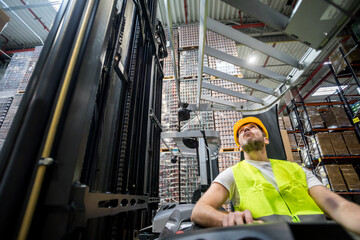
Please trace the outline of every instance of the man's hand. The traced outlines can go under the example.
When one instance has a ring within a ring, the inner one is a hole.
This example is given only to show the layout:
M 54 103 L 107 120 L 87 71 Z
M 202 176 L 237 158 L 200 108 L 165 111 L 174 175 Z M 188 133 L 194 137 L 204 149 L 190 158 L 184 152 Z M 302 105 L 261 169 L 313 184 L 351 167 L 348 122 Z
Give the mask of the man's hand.
M 222 221 L 222 226 L 226 227 L 229 226 L 239 225 L 246 224 L 251 224 L 255 222 L 259 223 L 263 223 L 263 221 L 255 221 L 252 216 L 252 214 L 250 210 L 247 209 L 242 212 L 237 211 L 235 212 L 231 212 L 224 217 Z

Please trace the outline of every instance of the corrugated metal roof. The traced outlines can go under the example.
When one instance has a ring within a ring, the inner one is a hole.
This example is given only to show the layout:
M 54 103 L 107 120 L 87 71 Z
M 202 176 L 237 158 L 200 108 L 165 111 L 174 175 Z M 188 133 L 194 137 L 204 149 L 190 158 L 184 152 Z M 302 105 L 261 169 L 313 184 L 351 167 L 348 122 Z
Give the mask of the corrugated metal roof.
M 10 17 L 10 21 L 1 34 L 5 37 L 0 38 L 0 43 L 4 46 L 6 37 L 9 41 L 6 45 L 5 50 L 12 49 L 18 49 L 27 48 L 40 45 L 44 42 L 48 34 L 48 32 L 40 22 L 40 21 L 45 25 L 47 29 L 50 29 L 56 15 L 56 11 L 48 0 L 27 0 L 26 4 L 31 7 L 29 9 L 19 0 L 0 0 L 0 5 Z M 35 16 L 28 10 L 30 9 L 35 15 Z
M 239 10 L 219 0 L 209 0 L 208 13 L 209 17 L 219 21 L 240 21 Z M 184 0 L 171 0 L 170 2 L 172 21 L 173 26 L 181 25 L 186 23 L 185 6 Z M 287 5 L 288 0 L 261 0 L 261 2 L 267 5 L 273 9 L 279 12 L 288 17 L 291 15 L 293 9 L 292 5 Z M 187 23 L 194 23 L 199 22 L 200 10 L 200 0 L 186 0 L 187 18 Z M 165 9 L 163 0 L 159 0 L 158 16 L 159 20 L 166 26 L 167 24 L 165 20 Z M 243 21 L 256 21 L 253 16 L 251 16 L 241 11 L 241 17 Z

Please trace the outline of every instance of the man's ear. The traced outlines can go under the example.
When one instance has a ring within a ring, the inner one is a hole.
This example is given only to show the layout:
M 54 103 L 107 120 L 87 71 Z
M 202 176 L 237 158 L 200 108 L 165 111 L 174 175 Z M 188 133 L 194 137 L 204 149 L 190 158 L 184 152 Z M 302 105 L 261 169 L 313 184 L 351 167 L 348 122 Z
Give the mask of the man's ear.
M 264 137 L 264 141 L 265 145 L 268 145 L 270 143 L 268 138 L 266 137 Z
M 243 151 L 242 147 L 240 146 L 239 145 L 239 150 L 240 152 Z

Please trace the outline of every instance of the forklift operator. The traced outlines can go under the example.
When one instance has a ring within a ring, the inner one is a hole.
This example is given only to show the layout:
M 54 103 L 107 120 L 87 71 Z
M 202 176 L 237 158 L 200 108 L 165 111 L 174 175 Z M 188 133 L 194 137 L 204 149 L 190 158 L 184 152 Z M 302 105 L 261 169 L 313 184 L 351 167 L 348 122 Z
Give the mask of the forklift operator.
M 349 230 L 360 235 L 360 206 L 348 201 L 325 188 L 319 180 L 307 169 L 300 167 L 297 163 L 281 160 L 270 159 L 267 157 L 266 146 L 269 142 L 267 129 L 259 119 L 254 117 L 248 117 L 240 120 L 234 125 L 234 136 L 235 142 L 244 153 L 245 160 L 238 163 L 219 174 L 205 193 L 199 200 L 193 209 L 191 220 L 197 224 L 207 227 L 231 226 L 259 222 L 326 222 L 325 214 Z M 225 213 L 218 210 L 228 198 L 232 203 L 236 212 Z

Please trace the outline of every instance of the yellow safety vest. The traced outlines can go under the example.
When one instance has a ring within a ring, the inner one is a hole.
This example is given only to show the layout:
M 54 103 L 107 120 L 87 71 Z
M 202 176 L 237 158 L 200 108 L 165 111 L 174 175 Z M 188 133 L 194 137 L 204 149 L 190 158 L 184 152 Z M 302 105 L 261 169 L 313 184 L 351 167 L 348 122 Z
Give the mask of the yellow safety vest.
M 258 169 L 245 161 L 241 161 L 232 167 L 235 181 L 240 197 L 240 206 L 234 206 L 236 211 L 243 211 L 249 209 L 255 219 L 266 221 L 306 222 L 311 221 L 313 222 L 326 221 L 324 213 L 317 205 L 308 193 L 306 178 L 306 174 L 298 164 L 286 161 L 270 159 L 271 164 L 279 191 L 267 181 Z

